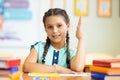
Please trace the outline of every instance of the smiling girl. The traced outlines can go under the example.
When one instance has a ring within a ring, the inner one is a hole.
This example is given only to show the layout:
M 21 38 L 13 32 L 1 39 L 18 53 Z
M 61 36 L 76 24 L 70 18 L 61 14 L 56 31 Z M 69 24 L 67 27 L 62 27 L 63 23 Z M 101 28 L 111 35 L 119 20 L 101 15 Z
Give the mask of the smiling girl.
M 69 17 L 66 12 L 65 10 L 58 8 L 53 8 L 55 9 L 50 9 L 46 12 L 45 13 L 43 17 L 43 21 L 46 33 L 47 33 L 47 37 L 46 42 L 42 42 L 40 41 L 31 46 L 30 54 L 29 54 L 24 63 L 23 67 L 23 71 L 26 72 L 50 72 L 67 73 L 75 73 L 83 71 L 84 67 L 85 59 L 84 39 L 81 30 L 81 16 L 80 18 L 77 27 L 76 32 L 76 36 L 78 40 L 77 48 L 70 48 L 69 45 L 69 36 L 70 22 Z

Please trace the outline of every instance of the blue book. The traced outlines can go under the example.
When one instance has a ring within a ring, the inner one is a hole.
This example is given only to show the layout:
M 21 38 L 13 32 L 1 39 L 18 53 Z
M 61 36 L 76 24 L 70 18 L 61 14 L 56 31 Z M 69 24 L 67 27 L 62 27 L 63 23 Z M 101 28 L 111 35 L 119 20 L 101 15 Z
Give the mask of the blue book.
M 109 77 L 114 76 L 120 76 L 120 74 L 109 75 L 104 73 L 95 72 L 91 72 L 91 78 L 95 80 L 105 80 L 105 77 L 111 76 Z

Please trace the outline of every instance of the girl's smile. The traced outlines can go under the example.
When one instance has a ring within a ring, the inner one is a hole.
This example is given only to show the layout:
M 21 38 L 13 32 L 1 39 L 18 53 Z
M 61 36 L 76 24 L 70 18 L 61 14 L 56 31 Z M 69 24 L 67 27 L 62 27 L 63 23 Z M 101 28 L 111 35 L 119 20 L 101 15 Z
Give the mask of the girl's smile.
M 56 34 L 54 35 L 53 33 L 53 37 L 54 39 L 58 39 L 60 36 L 60 34 Z

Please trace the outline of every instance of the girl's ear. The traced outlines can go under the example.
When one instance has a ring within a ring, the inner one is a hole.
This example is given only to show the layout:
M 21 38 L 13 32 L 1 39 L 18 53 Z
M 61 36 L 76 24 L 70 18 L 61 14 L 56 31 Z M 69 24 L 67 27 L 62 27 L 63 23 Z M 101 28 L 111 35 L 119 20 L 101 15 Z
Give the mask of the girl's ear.
M 70 28 L 70 23 L 68 23 L 67 26 L 67 30 L 71 29 Z

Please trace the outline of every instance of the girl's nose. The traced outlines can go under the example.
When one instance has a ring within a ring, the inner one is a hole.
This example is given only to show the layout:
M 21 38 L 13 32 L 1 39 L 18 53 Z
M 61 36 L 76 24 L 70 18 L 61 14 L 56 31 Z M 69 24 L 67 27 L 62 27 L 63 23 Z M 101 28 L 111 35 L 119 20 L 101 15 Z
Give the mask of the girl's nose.
M 58 30 L 57 26 L 56 28 L 55 26 L 53 29 L 53 32 L 57 32 Z

